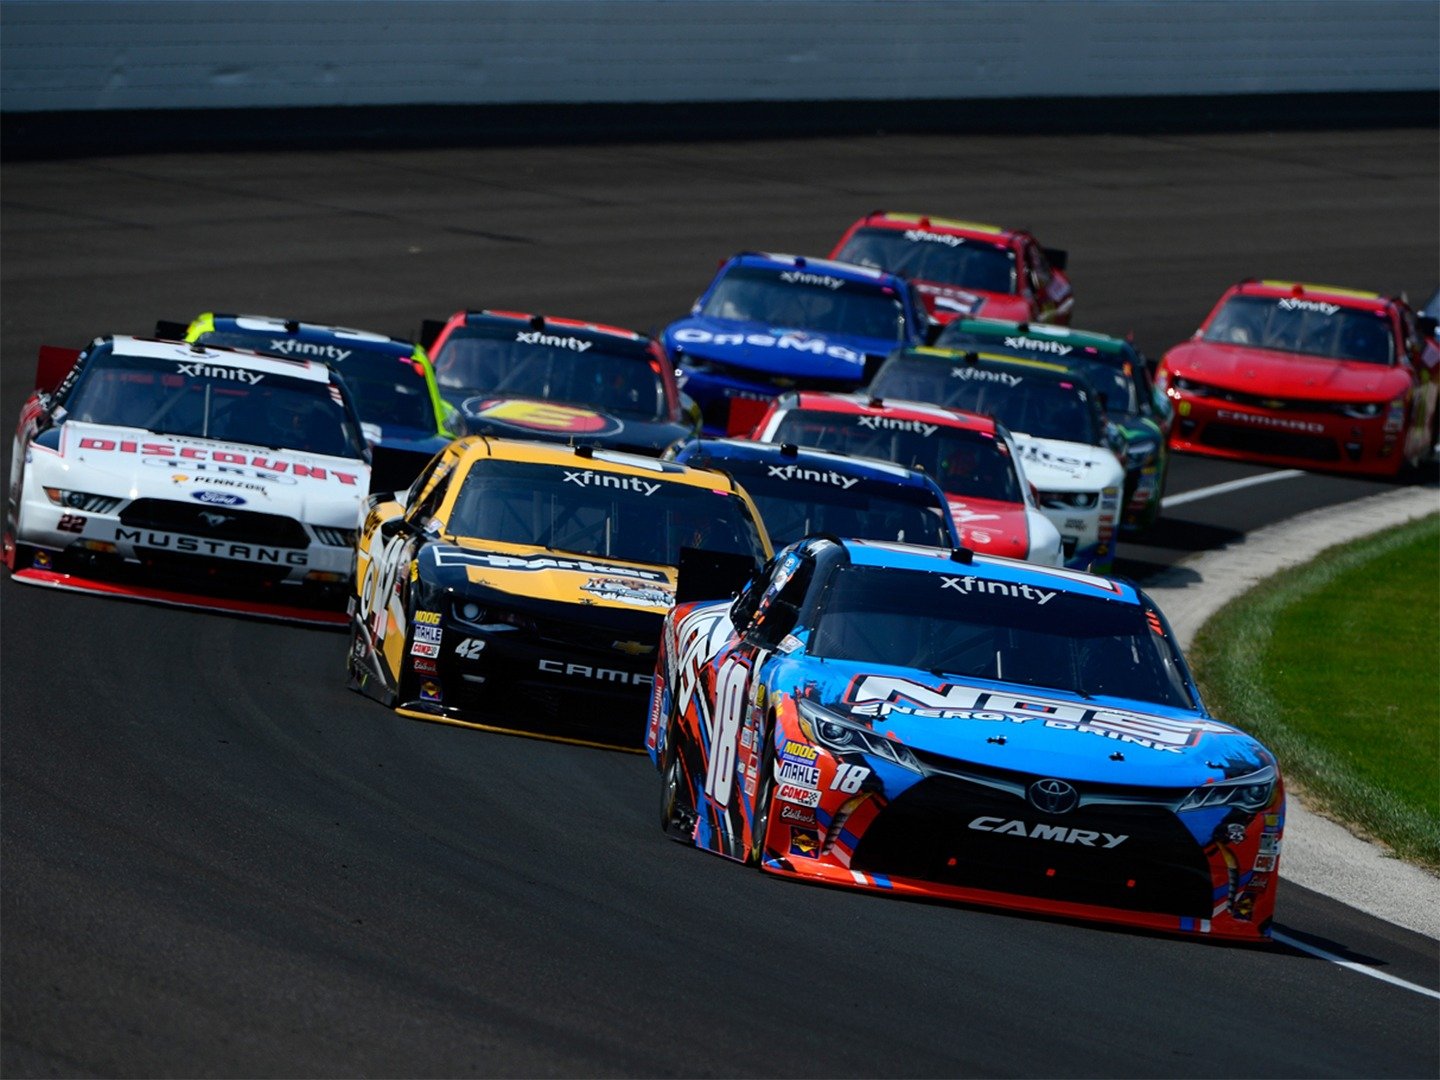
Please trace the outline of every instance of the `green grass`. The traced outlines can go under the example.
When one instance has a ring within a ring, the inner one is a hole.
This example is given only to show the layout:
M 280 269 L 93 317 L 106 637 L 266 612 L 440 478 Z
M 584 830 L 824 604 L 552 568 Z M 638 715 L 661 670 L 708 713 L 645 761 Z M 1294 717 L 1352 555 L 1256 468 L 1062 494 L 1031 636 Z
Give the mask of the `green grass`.
M 1219 717 L 1254 734 L 1277 754 L 1289 788 L 1303 792 L 1308 805 L 1390 846 L 1403 858 L 1440 871 L 1440 514 L 1359 541 L 1327 550 L 1311 563 L 1285 571 L 1224 607 L 1199 632 L 1189 657 L 1208 705 Z

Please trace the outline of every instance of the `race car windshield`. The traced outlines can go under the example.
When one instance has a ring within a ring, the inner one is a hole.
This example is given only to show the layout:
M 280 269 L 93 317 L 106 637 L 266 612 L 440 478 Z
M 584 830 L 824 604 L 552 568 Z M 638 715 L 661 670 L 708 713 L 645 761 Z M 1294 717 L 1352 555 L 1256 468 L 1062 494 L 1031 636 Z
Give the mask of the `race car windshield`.
M 528 545 L 619 560 L 677 566 L 681 547 L 688 546 L 764 558 L 760 534 L 743 501 L 735 493 L 667 481 L 659 476 L 635 476 L 589 468 L 578 457 L 574 466 L 491 460 L 477 462 L 467 472 L 444 529 L 448 535 Z
M 381 427 L 414 429 L 433 434 L 437 429 L 435 410 L 423 369 L 408 355 L 364 349 L 349 341 L 314 345 L 314 352 L 305 351 L 306 342 L 282 338 L 286 350 L 267 348 L 276 339 L 273 333 L 217 332 L 204 334 L 201 339 L 206 344 L 242 347 L 266 354 L 289 359 L 311 359 L 328 362 L 339 371 L 349 390 L 361 420 Z
M 199 358 L 195 360 L 129 356 L 110 352 L 92 357 L 74 391 L 64 403 L 68 418 L 91 423 L 131 427 L 163 435 L 198 437 L 349 458 L 364 457 L 364 439 L 334 384 L 247 370 Z
M 873 396 L 918 401 L 991 415 L 1012 431 L 1039 437 L 1099 446 L 1100 434 L 1088 401 L 1089 394 L 1080 384 L 1065 379 L 1034 377 L 1010 371 L 997 371 L 918 356 L 898 356 L 884 364 L 869 387 Z
M 1236 295 L 1228 300 L 1206 327 L 1202 340 L 1306 355 L 1385 365 L 1394 363 L 1395 349 L 1388 318 L 1381 312 L 1349 308 L 1325 301 Z
M 1002 581 L 966 574 L 963 565 L 941 573 L 854 565 L 837 567 L 816 610 L 808 654 L 821 658 L 907 667 L 949 677 L 983 679 L 1072 692 L 1084 697 L 1107 696 L 1181 708 L 1194 708 L 1177 652 L 1137 606 L 1083 596 L 1048 586 L 1043 579 Z
M 738 267 L 726 273 L 706 299 L 699 314 L 709 317 L 762 323 L 770 327 L 873 338 L 897 343 L 904 333 L 904 311 L 899 297 L 889 287 L 836 278 L 818 269 L 807 276 L 819 280 L 813 284 L 804 279 L 785 280 L 786 276 L 803 272 Z
M 1014 503 L 1024 501 L 1018 473 L 1005 442 L 988 433 L 926 421 L 847 414 L 825 410 L 799 408 L 787 410 L 768 440 L 853 455 L 873 457 L 925 471 L 947 494 Z
M 947 525 L 948 511 L 932 493 L 933 489 L 911 488 L 830 472 L 824 480 L 811 480 L 782 468 L 779 476 L 768 463 L 735 460 L 717 462 L 712 466 L 730 472 L 744 488 L 758 508 L 773 545 L 779 548 L 814 532 L 869 540 L 902 542 L 950 548 L 952 536 Z
M 1135 416 L 1138 412 L 1137 389 L 1126 361 L 1117 356 L 1106 357 L 1093 347 L 1077 346 L 1062 355 L 1040 348 L 1033 349 L 966 332 L 957 324 L 952 324 L 943 331 L 935 343 L 937 348 L 965 349 L 966 347 L 1063 365 L 1079 374 L 1088 381 L 1097 393 L 1104 396 L 1104 410 L 1112 416 Z
M 1016 271 L 1014 254 L 1009 248 L 984 241 L 913 230 L 861 229 L 854 234 L 835 257 L 839 260 L 884 270 L 914 280 L 955 285 L 992 293 L 1009 294 L 1016 292 Z
M 665 385 L 646 350 L 611 348 L 602 340 L 577 337 L 556 326 L 552 334 L 557 344 L 522 339 L 547 335 L 507 330 L 498 333 L 461 327 L 452 333 L 433 359 L 441 392 L 453 402 L 474 396 L 487 399 L 514 398 L 553 401 L 650 420 L 666 418 Z

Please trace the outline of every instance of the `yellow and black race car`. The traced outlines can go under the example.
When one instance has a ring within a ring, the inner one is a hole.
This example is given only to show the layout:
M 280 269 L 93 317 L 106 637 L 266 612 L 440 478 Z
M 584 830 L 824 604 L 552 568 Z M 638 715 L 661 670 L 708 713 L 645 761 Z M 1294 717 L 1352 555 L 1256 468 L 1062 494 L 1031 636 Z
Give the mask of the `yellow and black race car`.
M 372 496 L 359 538 L 351 610 L 350 686 L 408 716 L 576 742 L 639 748 L 661 623 L 673 603 L 682 550 L 738 589 L 740 582 L 772 552 L 756 507 L 727 474 L 622 453 L 475 436 L 456 441 L 432 460 L 407 492 Z

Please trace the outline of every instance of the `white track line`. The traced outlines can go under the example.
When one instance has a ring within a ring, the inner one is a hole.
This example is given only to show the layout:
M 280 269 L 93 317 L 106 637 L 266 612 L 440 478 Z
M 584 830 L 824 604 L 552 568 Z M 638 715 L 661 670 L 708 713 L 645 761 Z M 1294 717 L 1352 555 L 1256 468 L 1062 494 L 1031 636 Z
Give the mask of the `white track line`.
M 1271 936 L 1274 941 L 1354 971 L 1428 997 L 1440 1000 L 1440 992 L 1398 978 L 1366 965 L 1346 960 L 1330 952 L 1307 944 L 1272 930 Z
M 1162 510 L 1191 502 L 1270 482 L 1289 479 L 1307 474 L 1301 470 L 1282 470 L 1193 490 L 1162 499 Z

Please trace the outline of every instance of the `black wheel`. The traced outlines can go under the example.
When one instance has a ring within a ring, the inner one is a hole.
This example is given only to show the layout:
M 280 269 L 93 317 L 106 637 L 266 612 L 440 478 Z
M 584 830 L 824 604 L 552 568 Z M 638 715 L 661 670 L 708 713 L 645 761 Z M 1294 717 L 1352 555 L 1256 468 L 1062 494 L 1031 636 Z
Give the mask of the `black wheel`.
M 667 731 L 661 768 L 660 827 L 665 834 L 678 842 L 693 844 L 697 818 L 687 776 L 683 754 L 676 743 L 675 729 L 672 723 Z
M 748 863 L 758 867 L 762 865 L 765 839 L 772 806 L 775 783 L 775 752 L 772 728 L 757 733 L 757 738 L 761 739 L 763 748 L 759 767 L 759 778 L 754 809 L 751 846 L 747 859 Z

